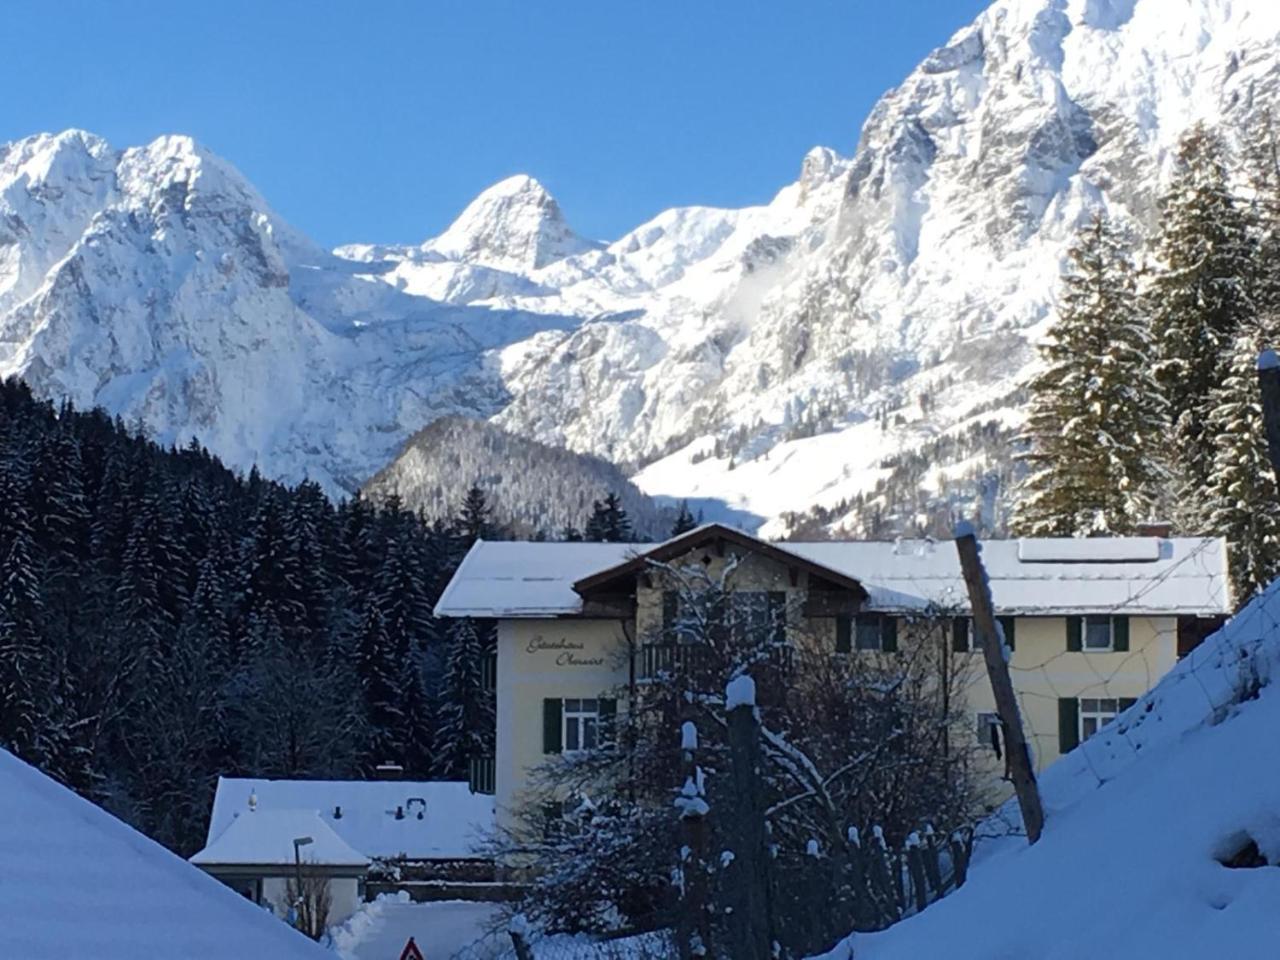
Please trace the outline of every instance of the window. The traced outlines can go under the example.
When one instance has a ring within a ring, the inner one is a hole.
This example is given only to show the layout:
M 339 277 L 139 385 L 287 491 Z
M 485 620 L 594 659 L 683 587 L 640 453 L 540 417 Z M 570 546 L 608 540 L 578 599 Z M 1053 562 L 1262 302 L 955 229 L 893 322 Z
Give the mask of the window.
M 992 749 L 998 759 L 1002 754 L 1001 724 L 998 714 L 993 712 L 979 712 L 977 716 L 977 735 L 979 743 Z
M 1117 698 L 1081 698 L 1079 702 L 1080 726 L 1080 740 L 1087 739 L 1118 715 L 1121 707 Z
M 1112 618 L 1105 615 L 1091 615 L 1085 617 L 1084 642 L 1084 649 L 1092 651 L 1107 651 L 1112 649 L 1113 642 L 1112 633 Z
M 583 751 L 594 749 L 598 744 L 599 722 L 600 711 L 598 699 L 564 699 L 563 704 L 563 748 L 565 752 Z
M 496 691 L 497 657 L 496 651 L 491 651 L 482 655 L 480 667 L 482 690 L 486 692 Z
M 705 617 L 713 639 L 730 638 L 739 642 L 758 642 L 765 640 L 780 643 L 786 642 L 787 604 L 785 592 L 735 591 L 708 593 L 702 601 L 707 607 L 696 616 L 686 609 L 689 599 L 673 590 L 663 593 L 663 627 L 672 638 L 681 642 L 704 639 L 691 635 L 689 627 Z
M 855 618 L 852 631 L 855 649 L 859 651 L 872 651 L 893 652 L 897 651 L 897 620 L 893 617 L 876 614 L 864 614 Z
M 975 631 L 972 617 L 953 617 L 952 626 L 952 648 L 954 652 L 982 652 L 982 646 Z M 995 617 L 1002 630 L 1006 646 L 1012 651 L 1015 647 L 1015 618 L 1011 616 L 999 616 Z

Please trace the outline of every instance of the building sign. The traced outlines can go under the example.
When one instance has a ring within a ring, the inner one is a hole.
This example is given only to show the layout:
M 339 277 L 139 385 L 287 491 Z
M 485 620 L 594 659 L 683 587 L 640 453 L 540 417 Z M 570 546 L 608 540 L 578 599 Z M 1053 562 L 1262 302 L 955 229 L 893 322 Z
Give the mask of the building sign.
M 555 665 L 561 667 L 604 667 L 605 657 L 597 655 L 587 655 L 586 645 L 583 641 L 564 638 L 548 639 L 539 634 L 531 638 L 526 647 L 526 653 L 530 655 L 541 654 L 553 654 Z

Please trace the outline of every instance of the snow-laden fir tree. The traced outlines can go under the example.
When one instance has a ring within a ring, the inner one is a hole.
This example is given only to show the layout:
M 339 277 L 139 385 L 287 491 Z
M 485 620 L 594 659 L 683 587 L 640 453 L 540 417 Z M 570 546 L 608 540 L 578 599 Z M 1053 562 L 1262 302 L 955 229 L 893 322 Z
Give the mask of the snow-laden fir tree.
M 1152 349 L 1147 322 L 1138 305 L 1134 267 L 1124 236 L 1100 213 L 1083 230 L 1069 253 L 1071 267 L 1064 279 L 1057 320 L 1041 348 L 1046 367 L 1030 382 L 1029 412 L 1023 432 L 1029 469 L 1011 525 L 1023 536 L 1126 535 L 1150 513 L 1161 478 L 1159 442 L 1165 430 L 1162 400 L 1149 368 Z
M 584 528 L 584 540 L 596 542 L 631 542 L 634 538 L 633 526 L 618 494 L 609 492 L 602 501 L 595 501 L 592 515 Z
M 1232 194 L 1226 148 L 1217 134 L 1199 125 L 1184 137 L 1178 152 L 1176 173 L 1164 199 L 1153 279 L 1146 293 L 1158 355 L 1156 374 L 1168 406 L 1173 432 L 1169 445 L 1177 472 L 1180 525 L 1188 532 L 1208 531 L 1203 491 L 1209 490 L 1215 455 L 1214 443 L 1207 432 L 1214 391 L 1224 382 L 1233 339 L 1256 316 L 1257 248 L 1249 211 Z
M 402 744 L 398 736 L 404 728 L 403 691 L 400 684 L 403 673 L 393 645 L 389 637 L 384 616 L 375 598 L 367 602 L 358 634 L 356 672 L 360 682 L 369 734 L 369 755 L 365 761 L 370 770 L 382 762 L 402 762 Z
M 1207 517 L 1210 530 L 1227 539 L 1234 601 L 1241 606 L 1280 573 L 1280 497 L 1268 451 L 1256 372 L 1257 354 L 1270 343 L 1258 324 L 1249 324 L 1236 337 L 1230 353 L 1227 377 L 1213 395 L 1214 405 L 1209 424 L 1214 446 L 1212 483 L 1208 492 Z
M 487 755 L 492 749 L 494 725 L 494 707 L 492 694 L 484 688 L 481 670 L 485 649 L 476 623 L 468 618 L 455 621 L 449 632 L 444 675 L 440 693 L 433 763 L 434 777 L 444 780 L 464 780 L 468 778 L 470 761 Z

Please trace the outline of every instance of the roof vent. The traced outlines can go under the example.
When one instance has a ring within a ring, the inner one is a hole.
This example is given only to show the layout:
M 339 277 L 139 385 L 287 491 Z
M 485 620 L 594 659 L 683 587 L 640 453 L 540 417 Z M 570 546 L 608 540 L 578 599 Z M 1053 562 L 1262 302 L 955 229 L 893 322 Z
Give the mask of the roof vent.
M 1018 545 L 1018 559 L 1024 563 L 1130 563 L 1159 561 L 1161 554 L 1160 540 L 1151 537 L 1137 538 L 1108 538 L 1098 537 L 1077 539 L 1062 538 L 1048 539 L 1022 539 Z
M 404 812 L 404 807 L 399 804 L 396 808 L 394 816 L 396 820 L 403 820 L 405 815 Z
M 333 813 L 333 819 L 337 820 L 342 818 L 343 815 L 341 805 L 335 805 Z
M 417 797 L 412 797 L 407 800 L 406 806 L 408 811 L 412 813 L 416 810 L 416 818 L 422 821 L 425 817 L 426 803 L 425 798 Z
M 250 812 L 256 811 L 258 804 L 258 799 L 255 792 L 252 789 L 247 802 Z

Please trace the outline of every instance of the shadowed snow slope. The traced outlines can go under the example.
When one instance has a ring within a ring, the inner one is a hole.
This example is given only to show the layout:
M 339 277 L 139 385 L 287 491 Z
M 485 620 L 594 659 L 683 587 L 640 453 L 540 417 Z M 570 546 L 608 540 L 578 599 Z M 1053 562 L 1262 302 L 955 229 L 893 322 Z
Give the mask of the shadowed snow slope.
M 187 958 L 203 960 L 321 960 L 332 955 L 253 903 L 6 752 L 0 749 L 0 956 L 17 960 L 59 960 L 84 954 L 99 960 L 139 960 L 143 958 Z
M 782 533 L 784 513 L 823 506 L 831 526 L 848 516 L 850 498 L 890 478 L 892 460 L 921 451 L 928 462 L 895 481 L 943 495 L 928 506 L 945 513 L 945 499 L 982 497 L 984 519 L 998 508 L 1004 432 L 1020 421 L 1018 389 L 1034 360 L 1032 346 L 1051 317 L 1064 254 L 1076 228 L 1099 206 L 1144 237 L 1154 228 L 1158 195 L 1179 136 L 1198 118 L 1237 127 L 1275 103 L 1280 67 L 1280 4 L 1265 0 L 998 0 L 879 101 L 849 158 L 818 147 L 801 160 L 799 178 L 764 205 L 740 210 L 670 209 L 606 246 L 577 237 L 547 190 L 529 176 L 512 177 L 483 192 L 442 235 L 413 246 L 354 245 L 326 253 L 286 225 L 232 167 L 181 136 L 122 152 L 85 133 L 39 136 L 0 148 L 0 373 L 21 373 L 47 394 L 98 403 L 179 442 L 194 434 L 235 465 L 291 479 L 310 474 L 332 490 L 353 489 L 383 466 L 408 436 L 445 412 L 492 418 L 514 434 L 643 469 L 635 481 L 647 494 L 696 497 L 773 521 L 767 534 Z
M 1047 812 L 1046 832 L 1034 848 L 1015 836 L 992 841 L 978 858 L 967 885 L 922 913 L 880 934 L 854 936 L 824 960 L 913 960 L 936 956 L 954 960 L 1069 960 L 1092 956 L 1151 958 L 1259 958 L 1275 956 L 1280 928 L 1280 773 L 1275 743 L 1280 719 L 1280 581 L 1174 669 L 1157 687 L 1109 726 L 1047 770 L 1041 781 Z M 1238 854 L 1252 840 L 1271 866 L 1231 870 L 1219 863 Z

